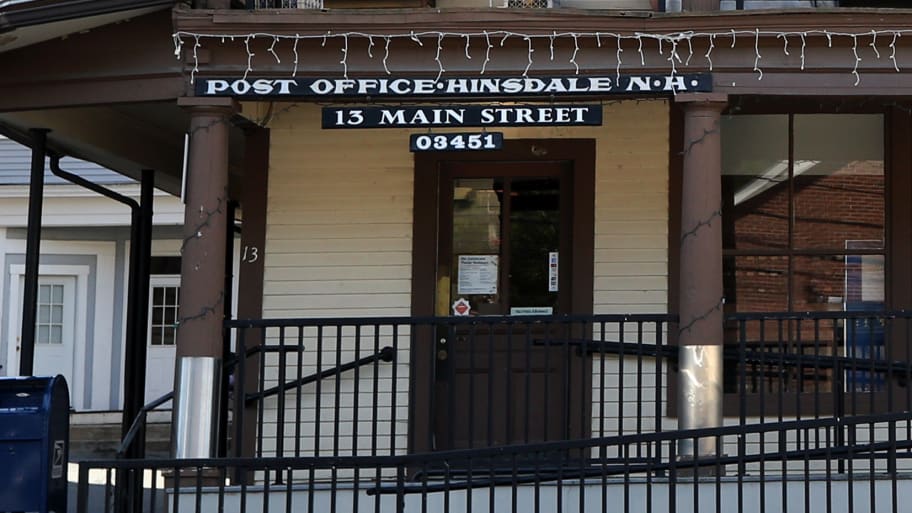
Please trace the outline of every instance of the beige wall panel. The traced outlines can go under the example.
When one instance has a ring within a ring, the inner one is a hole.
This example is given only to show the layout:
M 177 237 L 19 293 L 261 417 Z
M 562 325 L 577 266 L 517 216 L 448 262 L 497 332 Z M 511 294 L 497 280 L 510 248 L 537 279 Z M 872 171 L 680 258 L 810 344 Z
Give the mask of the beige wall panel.
M 298 104 L 279 109 L 270 122 L 271 142 L 267 239 L 265 255 L 264 313 L 265 317 L 344 317 L 408 315 L 410 309 L 413 183 L 413 158 L 407 147 L 409 130 L 321 130 L 319 106 Z M 604 106 L 604 127 L 504 128 L 505 138 L 589 138 L 597 140 L 595 226 L 594 313 L 664 313 L 667 309 L 668 104 L 665 100 L 611 103 Z M 593 426 L 615 430 L 630 422 L 619 420 L 636 413 L 632 405 L 630 368 L 595 360 L 595 386 L 606 380 L 606 394 L 593 393 Z M 392 379 L 392 363 L 381 368 L 378 386 L 386 397 L 395 392 L 397 399 L 395 412 L 379 398 L 380 415 L 396 426 L 394 441 L 399 453 L 406 447 L 408 336 L 400 337 L 395 383 Z M 344 437 L 339 446 L 350 447 L 352 438 L 362 434 L 332 428 L 334 387 L 323 390 L 320 438 L 317 442 L 313 430 L 300 434 L 303 447 L 331 447 L 334 436 Z M 340 393 L 341 418 L 350 418 L 354 378 L 342 378 Z M 267 411 L 267 432 L 276 437 L 279 404 Z M 345 339 L 341 361 L 354 359 L 353 341 Z M 312 421 L 317 415 L 312 398 L 302 414 Z M 266 371 L 270 379 L 277 379 L 277 363 Z M 358 387 L 362 394 L 373 384 L 362 379 Z M 655 384 L 654 374 L 646 374 L 643 383 Z M 303 361 L 314 362 L 317 356 L 304 354 Z M 294 418 L 292 408 L 286 405 L 286 418 Z M 601 411 L 614 413 L 614 418 L 601 418 Z M 643 340 L 652 343 L 656 337 L 648 334 Z M 276 447 L 272 438 L 265 446 Z M 359 427 L 368 417 L 360 416 Z M 304 346 L 312 352 L 313 342 Z

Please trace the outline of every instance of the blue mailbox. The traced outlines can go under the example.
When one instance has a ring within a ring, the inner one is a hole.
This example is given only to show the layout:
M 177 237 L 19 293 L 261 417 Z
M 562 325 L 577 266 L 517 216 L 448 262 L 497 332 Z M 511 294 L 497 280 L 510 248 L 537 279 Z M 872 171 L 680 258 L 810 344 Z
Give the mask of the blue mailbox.
M 64 376 L 51 377 L 0 378 L 0 512 L 18 512 L 65 513 L 67 508 L 67 469 L 69 446 L 69 395 Z

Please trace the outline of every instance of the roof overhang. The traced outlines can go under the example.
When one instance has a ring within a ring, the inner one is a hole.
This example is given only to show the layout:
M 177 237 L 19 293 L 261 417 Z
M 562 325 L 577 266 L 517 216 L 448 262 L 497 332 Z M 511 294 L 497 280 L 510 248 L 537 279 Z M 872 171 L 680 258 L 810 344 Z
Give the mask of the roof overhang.
M 0 52 L 3 52 L 66 36 L 157 11 L 171 8 L 176 2 L 172 0 L 32 0 L 34 1 L 0 4 Z

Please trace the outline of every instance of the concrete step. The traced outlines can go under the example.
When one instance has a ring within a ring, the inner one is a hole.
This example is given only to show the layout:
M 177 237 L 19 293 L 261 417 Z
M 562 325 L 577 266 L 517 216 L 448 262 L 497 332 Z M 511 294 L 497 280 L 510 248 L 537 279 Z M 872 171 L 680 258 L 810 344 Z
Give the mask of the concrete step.
M 87 459 L 105 459 L 114 458 L 121 442 L 121 425 L 119 412 L 101 412 L 97 414 L 91 413 L 79 413 L 71 415 L 70 430 L 70 461 L 79 461 Z M 170 453 L 170 421 L 165 421 L 158 415 L 146 425 L 146 456 L 152 458 L 168 458 Z

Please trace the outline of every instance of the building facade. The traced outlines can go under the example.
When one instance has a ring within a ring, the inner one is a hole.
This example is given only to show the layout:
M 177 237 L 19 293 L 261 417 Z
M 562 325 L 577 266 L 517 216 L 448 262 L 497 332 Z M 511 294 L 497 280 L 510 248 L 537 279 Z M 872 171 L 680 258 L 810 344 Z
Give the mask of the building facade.
M 248 501 L 265 509 L 418 509 L 605 508 L 608 501 L 623 501 L 625 509 L 710 510 L 737 500 L 741 510 L 819 510 L 845 498 L 867 511 L 897 509 L 905 498 L 911 374 L 908 324 L 912 270 L 909 203 L 912 125 L 909 98 L 912 12 L 885 4 L 857 10 L 850 2 L 599 2 L 544 2 L 383 2 L 205 2 L 191 6 L 143 6 L 150 11 L 72 37 L 92 51 L 28 81 L 0 80 L 14 95 L 0 102 L 0 123 L 11 133 L 51 127 L 50 144 L 109 164 L 128 175 L 150 166 L 162 172 L 165 188 L 186 198 L 181 239 L 181 301 L 176 330 L 174 456 L 206 459 L 185 468 L 216 469 L 216 482 L 262 486 L 202 493 L 172 488 L 175 508 L 198 499 Z M 228 201 L 240 202 L 241 217 L 237 320 L 224 320 Z M 5 51 L 2 60 L 25 68 L 36 56 L 69 51 L 57 40 Z M 34 96 L 80 64 L 87 78 L 53 103 Z M 127 61 L 115 47 L 141 38 L 149 43 Z M 152 134 L 141 147 L 129 142 L 137 134 Z

